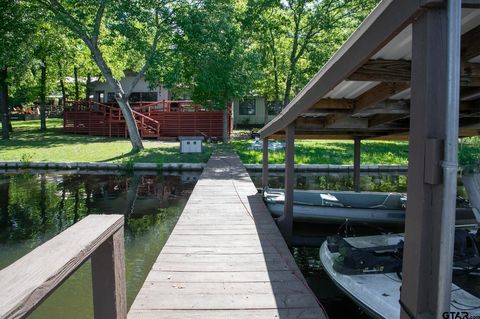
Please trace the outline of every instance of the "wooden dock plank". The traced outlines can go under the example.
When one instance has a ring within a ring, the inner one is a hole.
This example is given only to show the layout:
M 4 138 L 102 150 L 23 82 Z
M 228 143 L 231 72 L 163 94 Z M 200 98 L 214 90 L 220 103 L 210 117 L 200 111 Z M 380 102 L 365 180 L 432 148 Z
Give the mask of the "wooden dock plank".
M 226 154 L 212 156 L 200 178 L 175 228 L 153 266 L 129 313 L 129 318 L 282 318 L 325 318 L 326 315 L 306 283 L 280 233 L 244 167 L 236 155 Z
M 245 318 L 252 319 L 270 319 L 274 318 L 289 319 L 318 319 L 318 309 L 314 307 L 312 308 L 290 309 L 241 309 L 219 310 L 198 310 L 194 311 L 190 310 L 134 310 L 129 313 L 129 318 L 154 319 L 158 318 L 181 319 L 222 319 L 226 318 L 233 319 L 241 319 Z

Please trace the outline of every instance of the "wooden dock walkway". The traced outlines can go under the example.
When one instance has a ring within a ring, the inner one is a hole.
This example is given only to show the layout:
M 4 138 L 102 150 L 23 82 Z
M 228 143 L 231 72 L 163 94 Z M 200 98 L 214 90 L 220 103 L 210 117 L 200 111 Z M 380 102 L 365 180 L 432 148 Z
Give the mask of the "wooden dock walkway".
M 129 318 L 193 318 L 197 319 L 238 318 L 306 318 L 326 318 L 326 315 L 306 283 L 279 231 L 244 167 L 236 155 L 228 154 L 211 156 L 175 228 L 153 266 L 142 288 L 136 298 L 128 314 Z

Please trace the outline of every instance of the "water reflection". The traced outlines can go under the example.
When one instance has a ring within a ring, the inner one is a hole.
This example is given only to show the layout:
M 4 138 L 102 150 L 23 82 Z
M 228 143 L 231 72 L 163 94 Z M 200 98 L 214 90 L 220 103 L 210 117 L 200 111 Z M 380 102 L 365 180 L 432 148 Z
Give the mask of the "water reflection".
M 332 173 L 324 172 L 303 172 L 295 174 L 295 189 L 310 190 L 327 190 L 340 191 L 353 190 L 353 175 L 349 173 L 337 172 Z M 363 191 L 400 192 L 405 192 L 407 185 L 406 172 L 396 172 L 392 173 L 361 173 L 360 186 Z M 271 172 L 269 175 L 269 186 L 273 188 L 283 188 L 284 184 L 284 176 L 283 172 Z M 258 188 L 261 184 L 261 172 L 249 172 L 252 179 Z
M 125 214 L 125 240 L 127 291 L 127 301 L 130 306 L 144 281 L 146 276 L 174 226 L 197 180 L 199 173 L 160 175 L 90 175 L 42 173 L 38 174 L 0 174 L 0 269 L 4 268 L 42 243 L 89 214 Z M 87 318 L 93 316 L 90 266 L 88 261 L 32 314 L 30 318 Z

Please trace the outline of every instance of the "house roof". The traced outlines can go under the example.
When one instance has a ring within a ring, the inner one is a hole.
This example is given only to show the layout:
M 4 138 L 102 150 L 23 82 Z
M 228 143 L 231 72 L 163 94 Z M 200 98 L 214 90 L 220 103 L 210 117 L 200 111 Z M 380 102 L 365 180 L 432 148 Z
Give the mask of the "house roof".
M 259 131 L 262 138 L 283 134 L 284 127 L 295 121 L 296 137 L 315 138 L 352 138 L 356 136 L 364 138 L 375 138 L 402 139 L 406 138 L 409 130 L 410 99 L 410 69 L 412 53 L 412 21 L 424 11 L 420 3 L 428 4 L 436 1 L 404 0 L 383 0 L 336 53 L 294 98 L 281 113 Z M 462 44 L 460 136 L 480 135 L 480 45 L 480 0 L 463 0 L 462 17 Z

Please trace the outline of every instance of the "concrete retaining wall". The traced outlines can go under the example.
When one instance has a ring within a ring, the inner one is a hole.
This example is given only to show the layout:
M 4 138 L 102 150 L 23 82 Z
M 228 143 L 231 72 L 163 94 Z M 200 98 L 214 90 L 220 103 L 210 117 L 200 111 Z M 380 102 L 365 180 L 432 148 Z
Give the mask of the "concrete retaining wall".
M 346 172 L 353 171 L 353 165 L 343 165 L 321 164 L 296 164 L 295 167 L 295 171 L 299 172 L 306 171 L 315 171 L 322 172 L 320 171 L 331 172 Z M 407 171 L 408 167 L 407 165 L 385 165 L 382 164 L 378 165 L 361 165 L 361 171 L 366 172 L 379 172 L 402 171 Z M 269 164 L 269 171 L 275 172 L 276 171 L 284 171 L 285 167 L 283 164 Z M 262 164 L 245 164 L 245 166 L 248 170 L 255 171 L 262 171 Z
M 0 169 L 46 169 L 69 170 L 120 170 L 129 171 L 133 170 L 164 171 L 201 171 L 205 167 L 205 163 L 166 163 L 162 164 L 152 163 L 135 163 L 132 165 L 128 165 L 117 163 L 87 162 L 32 162 L 10 161 L 0 161 Z
M 202 171 L 206 164 L 204 163 L 166 163 L 162 164 L 152 163 L 135 163 L 132 165 L 128 165 L 116 163 L 88 162 L 32 162 L 10 161 L 0 161 L 0 169 L 43 169 L 56 170 L 106 170 L 135 171 Z M 348 172 L 353 171 L 353 165 L 312 164 L 299 164 L 295 166 L 295 171 L 300 172 L 304 171 L 333 172 Z M 361 171 L 366 172 L 378 172 L 401 171 L 407 171 L 407 165 L 361 165 Z M 262 171 L 262 164 L 245 164 L 246 170 L 257 171 Z M 284 171 L 284 164 L 269 164 L 269 171 Z

